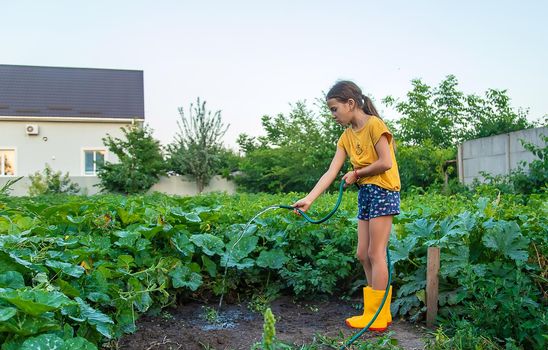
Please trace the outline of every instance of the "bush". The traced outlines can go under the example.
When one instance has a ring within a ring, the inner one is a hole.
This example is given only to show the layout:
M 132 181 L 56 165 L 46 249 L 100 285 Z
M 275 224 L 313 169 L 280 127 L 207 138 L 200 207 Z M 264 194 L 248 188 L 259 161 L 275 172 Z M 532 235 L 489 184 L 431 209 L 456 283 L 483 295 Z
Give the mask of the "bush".
M 427 188 L 432 185 L 444 183 L 444 171 L 443 167 L 446 161 L 456 158 L 455 150 L 450 148 L 446 149 L 437 147 L 430 141 L 426 141 L 423 144 L 415 146 L 399 146 L 396 156 L 398 164 L 402 190 L 406 190 L 412 187 L 418 187 Z M 450 175 L 455 176 L 454 170 Z
M 71 182 L 68 171 L 63 177 L 61 171 L 54 172 L 50 165 L 46 164 L 43 174 L 36 172 L 32 175 L 28 175 L 31 181 L 31 185 L 29 188 L 29 195 L 34 196 L 38 195 L 57 194 L 79 194 L 80 188 L 78 184 Z
M 165 174 L 165 165 L 159 141 L 153 138 L 151 129 L 137 126 L 135 127 L 122 128 L 126 140 L 113 138 L 109 135 L 103 139 L 104 144 L 119 158 L 119 163 L 106 162 L 100 169 L 98 173 L 102 190 L 111 192 L 129 194 L 145 192 L 157 182 L 161 176 Z

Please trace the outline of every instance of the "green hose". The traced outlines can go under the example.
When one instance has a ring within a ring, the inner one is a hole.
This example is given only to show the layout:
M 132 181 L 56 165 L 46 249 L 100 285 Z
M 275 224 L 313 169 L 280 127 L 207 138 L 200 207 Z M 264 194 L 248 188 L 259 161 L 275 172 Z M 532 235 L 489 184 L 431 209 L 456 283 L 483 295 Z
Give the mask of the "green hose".
M 384 296 L 380 305 L 377 311 L 370 322 L 361 330 L 354 335 L 349 341 L 340 348 L 342 350 L 347 348 L 366 332 L 367 330 L 376 319 L 383 307 L 388 295 L 391 282 L 391 272 L 392 274 L 390 255 L 388 247 L 387 248 L 388 279 L 388 281 Z M 345 180 L 342 180 L 339 189 L 339 193 L 336 205 L 335 206 L 330 213 L 329 213 L 324 217 L 318 220 L 314 220 L 301 210 L 288 205 L 280 205 L 277 207 L 284 209 L 292 210 L 296 210 L 301 215 L 310 223 L 317 224 L 322 223 L 328 220 L 338 209 L 342 200 L 343 193 L 344 189 Z

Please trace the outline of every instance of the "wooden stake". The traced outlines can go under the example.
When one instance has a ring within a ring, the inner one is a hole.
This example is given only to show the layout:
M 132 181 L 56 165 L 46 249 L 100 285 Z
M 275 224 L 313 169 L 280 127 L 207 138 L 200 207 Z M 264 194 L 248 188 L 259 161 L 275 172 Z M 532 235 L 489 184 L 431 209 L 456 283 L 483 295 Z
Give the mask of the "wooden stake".
M 438 276 L 440 264 L 440 247 L 429 247 L 427 253 L 427 276 L 426 295 L 427 317 L 427 327 L 431 328 L 434 327 L 437 315 L 438 309 L 438 293 L 439 283 Z

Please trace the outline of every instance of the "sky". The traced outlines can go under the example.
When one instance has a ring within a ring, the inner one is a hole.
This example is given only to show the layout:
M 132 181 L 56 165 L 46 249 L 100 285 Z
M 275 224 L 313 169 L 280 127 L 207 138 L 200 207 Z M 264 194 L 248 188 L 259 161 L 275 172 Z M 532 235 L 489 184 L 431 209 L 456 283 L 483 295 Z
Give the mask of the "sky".
M 548 1 L 540 0 L 523 1 L 491 0 L 340 1 L 306 0 L 246 1 L 242 0 L 220 1 L 163 1 L 124 0 L 110 1 L 0 0 L 0 64 L 127 69 L 144 70 L 145 119 L 163 145 L 171 142 L 177 130 L 178 107 L 186 110 L 199 96 L 211 111 L 220 110 L 223 122 L 230 125 L 224 139 L 225 145 L 237 150 L 236 139 L 241 132 L 253 136 L 263 135 L 261 116 L 290 112 L 292 103 L 305 99 L 310 105 L 340 79 L 352 79 L 375 101 L 383 117 L 394 120 L 399 117 L 394 111 L 382 105 L 381 99 L 389 95 L 402 99 L 411 88 L 411 80 L 417 78 L 435 87 L 450 73 L 459 79 L 459 88 L 466 93 L 482 94 L 489 88 L 506 89 L 514 107 L 529 109 L 529 120 L 537 120 L 548 113 L 548 27 L 546 23 Z

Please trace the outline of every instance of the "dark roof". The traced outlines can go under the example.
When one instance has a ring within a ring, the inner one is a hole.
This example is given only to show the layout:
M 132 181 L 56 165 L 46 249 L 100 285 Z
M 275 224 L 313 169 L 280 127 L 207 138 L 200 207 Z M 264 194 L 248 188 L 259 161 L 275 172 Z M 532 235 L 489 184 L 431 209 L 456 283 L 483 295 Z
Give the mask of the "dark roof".
M 107 69 L 55 67 L 9 65 L 0 65 L 0 116 L 67 117 L 110 118 L 127 118 L 144 119 L 143 71 Z

